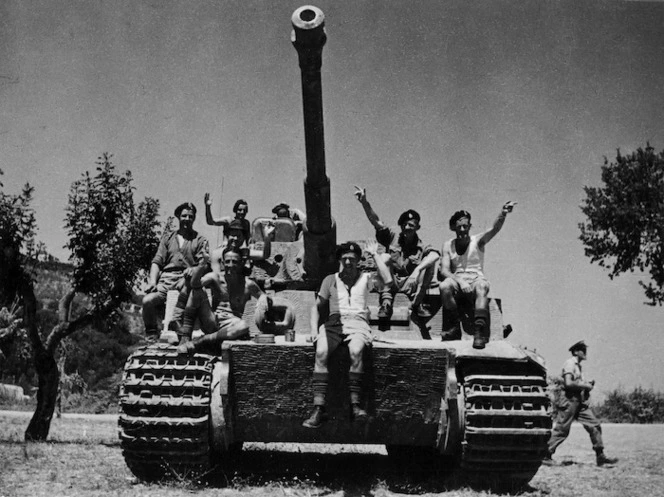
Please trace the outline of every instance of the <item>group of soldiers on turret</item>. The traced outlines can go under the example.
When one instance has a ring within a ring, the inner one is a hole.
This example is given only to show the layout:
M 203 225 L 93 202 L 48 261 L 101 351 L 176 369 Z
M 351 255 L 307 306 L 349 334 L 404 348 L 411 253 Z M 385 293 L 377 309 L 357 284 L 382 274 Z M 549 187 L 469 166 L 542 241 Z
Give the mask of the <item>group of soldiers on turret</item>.
M 258 298 L 258 310 L 264 314 L 271 304 L 256 283 L 249 279 L 251 261 L 269 258 L 274 225 L 259 223 L 262 244 L 252 244 L 251 225 L 247 219 L 248 203 L 240 198 L 233 206 L 234 216 L 214 217 L 211 212 L 212 200 L 206 192 L 204 199 L 207 224 L 223 227 L 223 243 L 211 251 L 207 240 L 192 228 L 197 211 L 193 203 L 183 203 L 175 209 L 179 229 L 163 236 L 151 265 L 148 284 L 143 302 L 143 314 L 147 336 L 156 336 L 159 332 L 157 325 L 157 308 L 164 305 L 168 290 L 177 290 L 180 294 L 168 327 L 178 335 L 180 350 L 193 352 L 197 343 L 203 344 L 230 338 L 220 329 L 228 327 L 229 313 L 241 322 L 234 322 L 233 338 L 248 335 L 249 326 L 241 323 L 246 303 L 252 295 Z M 450 227 L 457 237 L 444 243 L 441 251 L 423 243 L 418 234 L 421 218 L 417 211 L 410 209 L 402 213 L 395 228 L 387 226 L 378 216 L 367 199 L 366 188 L 355 187 L 355 195 L 375 230 L 376 243 L 369 243 L 364 250 L 374 257 L 377 273 L 372 279 L 381 282 L 371 288 L 380 294 L 378 320 L 390 320 L 395 296 L 400 291 L 410 298 L 413 320 L 431 318 L 431 311 L 424 303 L 424 297 L 432 285 L 439 285 L 443 310 L 442 340 L 456 340 L 462 338 L 458 306 L 459 299 L 465 299 L 474 304 L 473 348 L 484 348 L 488 335 L 488 298 L 489 284 L 483 272 L 485 246 L 501 229 L 506 216 L 514 208 L 515 202 L 507 202 L 490 230 L 475 236 L 469 234 L 471 215 L 466 211 L 457 211 L 450 219 Z M 297 236 L 301 235 L 305 214 L 281 202 L 272 211 L 275 218 L 289 218 L 295 223 Z M 193 323 L 198 316 L 205 336 L 189 346 Z M 200 295 L 204 286 L 211 291 L 213 311 Z M 343 278 L 356 279 L 356 275 L 348 276 L 345 272 L 341 253 L 337 253 Z M 364 321 L 369 322 L 368 309 Z M 437 266 L 440 282 L 436 278 Z M 384 248 L 378 251 L 378 243 Z

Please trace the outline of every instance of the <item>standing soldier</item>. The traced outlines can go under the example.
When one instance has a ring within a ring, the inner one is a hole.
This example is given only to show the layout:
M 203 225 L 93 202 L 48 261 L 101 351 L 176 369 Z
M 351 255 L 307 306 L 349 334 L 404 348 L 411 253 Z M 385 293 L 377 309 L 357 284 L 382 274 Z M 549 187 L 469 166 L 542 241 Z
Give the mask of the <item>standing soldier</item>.
M 583 425 L 590 437 L 596 456 L 596 461 L 598 466 L 617 463 L 618 459 L 605 456 L 600 423 L 588 402 L 589 393 L 594 387 L 594 379 L 588 382 L 584 380 L 582 372 L 581 362 L 587 358 L 587 347 L 584 341 L 579 341 L 570 347 L 571 357 L 563 365 L 562 374 L 564 382 L 565 400 L 565 408 L 558 413 L 558 417 L 550 440 L 548 449 L 549 453 L 543 462 L 548 465 L 553 465 L 552 456 L 556 449 L 568 436 L 573 421 L 577 420 Z

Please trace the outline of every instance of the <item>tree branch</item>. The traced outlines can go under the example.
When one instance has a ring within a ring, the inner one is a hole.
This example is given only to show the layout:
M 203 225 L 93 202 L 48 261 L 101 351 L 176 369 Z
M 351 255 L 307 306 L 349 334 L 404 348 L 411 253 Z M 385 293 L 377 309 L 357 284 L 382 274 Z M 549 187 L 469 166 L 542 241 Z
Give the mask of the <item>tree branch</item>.
M 62 322 L 55 326 L 47 338 L 45 346 L 46 350 L 53 353 L 62 339 L 94 323 L 94 314 L 87 312 L 73 321 Z

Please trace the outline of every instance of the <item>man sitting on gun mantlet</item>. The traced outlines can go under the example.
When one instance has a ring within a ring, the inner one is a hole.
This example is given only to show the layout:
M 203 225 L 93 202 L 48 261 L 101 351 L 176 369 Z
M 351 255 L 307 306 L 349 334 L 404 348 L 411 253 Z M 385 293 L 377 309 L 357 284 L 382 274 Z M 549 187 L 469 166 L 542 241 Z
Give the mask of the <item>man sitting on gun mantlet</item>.
M 433 279 L 435 266 L 441 255 L 432 246 L 423 244 L 417 233 L 420 228 L 420 213 L 410 209 L 402 213 L 398 220 L 400 232 L 385 225 L 379 218 L 367 199 L 366 189 L 355 186 L 355 196 L 362 205 L 367 217 L 376 230 L 376 240 L 386 248 L 386 253 L 380 256 L 390 271 L 392 278 L 392 285 L 385 288 L 380 292 L 380 308 L 378 314 L 378 319 L 388 319 L 392 316 L 394 295 L 399 291 L 406 294 L 412 302 L 411 307 L 412 315 L 425 319 L 431 317 L 429 310 L 422 306 L 424 297 Z
M 361 406 L 361 389 L 363 374 L 363 350 L 373 342 L 369 323 L 368 295 L 373 286 L 391 285 L 391 276 L 385 264 L 377 252 L 378 242 L 369 242 L 364 250 L 375 259 L 378 272 L 375 280 L 370 273 L 360 271 L 358 266 L 362 253 L 360 247 L 351 241 L 338 246 L 336 256 L 340 263 L 340 272 L 326 276 L 321 285 L 316 302 L 311 314 L 311 330 L 315 338 L 316 352 L 313 378 L 314 402 L 314 409 L 310 417 L 303 422 L 303 426 L 309 428 L 319 428 L 325 420 L 326 398 L 328 382 L 328 357 L 343 343 L 347 344 L 350 358 L 349 385 L 352 418 L 356 420 L 366 419 L 367 413 Z M 320 326 L 321 317 L 324 324 Z
M 488 301 L 489 283 L 483 273 L 485 246 L 502 228 L 507 214 L 511 212 L 516 203 L 508 201 L 503 206 L 491 229 L 481 234 L 470 236 L 471 216 L 469 212 L 462 210 L 455 212 L 449 220 L 449 228 L 456 233 L 456 238 L 444 243 L 442 252 L 441 275 L 445 278 L 440 284 L 441 296 L 443 308 L 443 323 L 442 340 L 455 340 L 461 338 L 460 320 L 457 299 L 462 298 L 469 299 L 474 305 L 474 335 L 473 348 L 483 349 L 488 339 L 489 310 Z

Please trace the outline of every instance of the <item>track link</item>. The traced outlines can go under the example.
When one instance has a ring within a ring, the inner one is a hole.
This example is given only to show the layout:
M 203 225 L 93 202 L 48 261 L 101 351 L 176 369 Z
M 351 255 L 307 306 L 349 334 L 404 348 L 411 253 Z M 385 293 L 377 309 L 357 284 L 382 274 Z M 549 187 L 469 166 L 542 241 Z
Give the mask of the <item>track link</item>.
M 463 379 L 465 406 L 465 432 L 462 444 L 462 454 L 461 465 L 465 470 L 484 473 L 489 472 L 498 473 L 507 478 L 528 480 L 537 471 L 547 451 L 547 443 L 550 436 L 552 423 L 549 413 L 550 400 L 547 394 L 547 386 L 544 374 L 531 374 L 523 375 L 506 373 L 501 375 L 489 374 L 470 374 Z
M 120 395 L 119 433 L 124 458 L 131 471 L 140 478 L 146 480 L 197 478 L 210 472 L 213 466 L 212 451 L 209 440 L 210 422 L 210 396 L 213 366 L 217 359 L 207 355 L 182 356 L 175 353 L 175 348 L 164 344 L 158 344 L 142 348 L 130 356 L 125 364 Z

